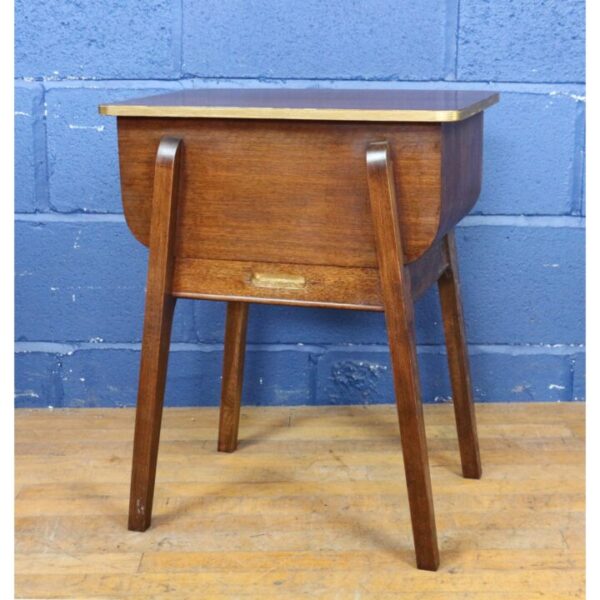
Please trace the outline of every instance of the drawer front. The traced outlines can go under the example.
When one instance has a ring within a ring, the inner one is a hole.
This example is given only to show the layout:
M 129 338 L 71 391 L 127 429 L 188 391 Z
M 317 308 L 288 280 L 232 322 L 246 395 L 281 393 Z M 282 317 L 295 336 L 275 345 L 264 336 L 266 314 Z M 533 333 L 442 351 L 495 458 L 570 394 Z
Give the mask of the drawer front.
M 248 261 L 234 261 L 178 258 L 175 262 L 171 293 L 178 297 L 219 300 L 246 300 L 251 302 L 358 309 L 378 311 L 383 310 L 379 271 L 375 268 L 361 268 L 283 263 L 268 263 Z M 405 266 L 405 273 L 410 280 L 412 297 L 415 301 L 437 280 L 450 263 L 443 242 L 436 242 L 420 259 Z
M 373 268 L 361 268 L 240 261 L 176 258 L 172 287 L 172 294 L 179 297 L 221 300 L 236 300 L 245 299 L 255 302 L 297 305 L 308 305 L 371 310 L 382 310 L 379 276 L 378 270 Z

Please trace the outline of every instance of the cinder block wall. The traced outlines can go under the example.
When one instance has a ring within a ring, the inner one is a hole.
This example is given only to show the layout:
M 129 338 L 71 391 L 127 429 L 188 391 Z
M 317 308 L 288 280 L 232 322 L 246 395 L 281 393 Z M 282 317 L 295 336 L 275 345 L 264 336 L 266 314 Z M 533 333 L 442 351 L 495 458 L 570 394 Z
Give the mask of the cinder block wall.
M 486 113 L 484 184 L 480 202 L 457 230 L 474 386 L 479 401 L 576 400 L 584 397 L 584 0 L 433 0 L 305 1 L 289 0 L 107 0 L 101 3 L 66 0 L 16 1 L 16 406 L 123 406 L 135 403 L 147 251 L 129 234 L 121 213 L 115 120 L 97 115 L 98 103 L 184 88 L 207 86 L 446 88 L 501 90 L 501 103 Z M 258 404 L 308 404 L 392 402 L 392 390 L 383 315 L 341 311 L 255 306 L 251 308 L 244 402 Z M 166 403 L 173 405 L 206 405 L 218 403 L 225 306 L 220 303 L 180 301 L 176 314 Z M 450 399 L 438 300 L 431 292 L 417 306 L 424 401 L 442 402 Z

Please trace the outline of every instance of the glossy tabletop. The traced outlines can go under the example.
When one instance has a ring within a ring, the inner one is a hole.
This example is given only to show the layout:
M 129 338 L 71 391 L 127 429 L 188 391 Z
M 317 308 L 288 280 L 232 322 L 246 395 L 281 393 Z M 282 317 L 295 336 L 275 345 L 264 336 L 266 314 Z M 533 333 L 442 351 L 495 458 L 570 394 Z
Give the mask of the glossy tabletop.
M 123 102 L 101 105 L 99 109 L 101 114 L 116 116 L 136 117 L 172 117 L 315 120 L 410 122 L 446 122 L 463 120 L 482 111 L 498 101 L 498 93 L 482 91 L 428 90 L 272 89 L 192 89 L 128 100 Z

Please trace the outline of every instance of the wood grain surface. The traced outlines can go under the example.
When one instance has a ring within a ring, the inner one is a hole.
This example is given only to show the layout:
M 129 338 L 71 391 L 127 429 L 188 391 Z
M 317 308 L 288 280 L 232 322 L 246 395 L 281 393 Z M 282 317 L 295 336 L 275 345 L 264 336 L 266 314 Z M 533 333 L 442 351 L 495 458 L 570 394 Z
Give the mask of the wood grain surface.
M 118 118 L 122 195 L 126 222 L 139 241 L 148 245 L 152 207 L 151 202 L 156 148 L 163 137 L 176 137 L 184 140 L 185 152 L 180 178 L 173 292 L 176 296 L 235 300 L 244 296 L 266 301 L 370 309 L 381 305 L 373 269 L 377 268 L 375 241 L 368 199 L 365 157 L 369 143 L 385 140 L 391 151 L 399 225 L 403 242 L 403 260 L 409 264 L 418 260 L 473 207 L 481 188 L 483 114 L 455 123 L 433 124 L 391 124 L 209 119 Z M 308 285 L 298 290 L 282 289 L 265 296 L 264 291 L 247 285 L 255 265 L 268 272 L 268 264 L 276 265 L 274 269 L 306 278 Z
M 393 405 L 265 408 L 242 407 L 240 441 L 236 454 L 217 453 L 218 408 L 164 410 L 153 525 L 145 534 L 126 530 L 133 409 L 83 409 L 21 410 L 16 411 L 16 590 L 18 598 L 198 598 L 199 589 L 206 598 L 405 598 L 409 600 L 567 600 L 584 598 L 585 406 L 579 403 L 512 404 L 479 404 L 477 408 L 484 477 L 477 481 L 462 478 L 452 406 L 427 404 L 424 408 L 442 564 L 436 574 L 415 570 L 396 413 Z
M 186 151 L 182 167 L 180 208 L 176 254 L 178 258 L 193 258 L 361 267 L 376 267 L 376 262 L 367 193 L 365 155 L 368 143 L 386 139 L 394 150 L 394 166 L 407 260 L 414 260 L 424 252 L 438 235 L 442 197 L 441 164 L 442 128 L 436 124 L 381 124 L 141 118 L 120 117 L 118 123 L 122 199 L 127 223 L 138 240 L 147 245 L 151 207 L 150 203 L 155 155 L 160 139 L 166 135 L 184 139 Z
M 444 239 L 444 245 L 449 264 L 447 269 L 438 281 L 438 286 L 445 336 L 449 369 L 456 420 L 463 475 L 469 478 L 480 479 L 482 471 L 476 423 L 473 393 L 470 371 L 470 364 L 461 298 L 458 262 L 454 232 L 450 232 Z
M 227 306 L 226 327 L 224 342 L 221 400 L 220 409 L 218 450 L 224 452 L 233 452 L 237 446 L 245 356 L 246 336 L 248 316 L 248 304 L 243 302 L 228 302 Z
M 402 240 L 395 191 L 390 148 L 386 142 L 369 145 L 367 153 L 367 165 L 370 202 L 375 235 L 382 295 L 388 336 L 405 471 L 417 565 L 421 569 L 436 571 L 439 564 L 439 554 L 430 477 L 426 436 L 421 398 L 414 320 L 414 311 L 410 276 L 404 263 Z
M 171 294 L 172 278 L 174 262 L 175 234 L 179 196 L 178 191 L 182 144 L 180 139 L 165 137 L 161 141 L 157 152 L 152 200 L 153 204 L 148 265 L 142 348 L 141 353 L 132 467 L 129 518 L 129 529 L 143 531 L 150 525 L 151 519 L 156 468 L 172 323 L 176 299 Z

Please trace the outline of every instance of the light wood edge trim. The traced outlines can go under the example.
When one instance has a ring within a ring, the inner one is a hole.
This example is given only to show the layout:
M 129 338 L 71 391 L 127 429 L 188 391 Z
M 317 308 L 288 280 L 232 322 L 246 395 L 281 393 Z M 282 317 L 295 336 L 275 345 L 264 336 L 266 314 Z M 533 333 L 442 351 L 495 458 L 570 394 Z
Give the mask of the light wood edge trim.
M 276 298 L 265 296 L 256 296 L 228 294 L 222 294 L 200 293 L 181 291 L 176 291 L 171 294 L 178 298 L 220 301 L 237 301 L 251 303 L 280 305 L 312 307 L 342 309 L 347 309 L 377 312 L 383 312 L 383 307 L 379 305 L 364 304 L 310 300 L 287 298 Z
M 463 110 L 454 111 L 432 110 L 377 110 L 343 109 L 285 108 L 255 107 L 154 106 L 143 105 L 105 104 L 99 106 L 99 114 L 109 116 L 140 117 L 203 118 L 266 119 L 302 120 L 359 121 L 414 122 L 452 122 L 466 119 L 482 111 L 498 102 L 499 95 L 497 93 Z

